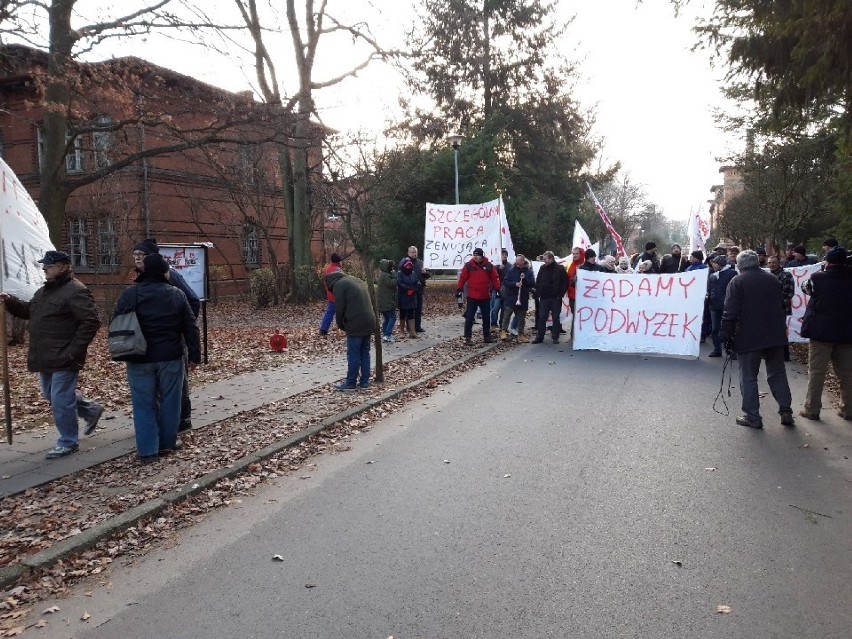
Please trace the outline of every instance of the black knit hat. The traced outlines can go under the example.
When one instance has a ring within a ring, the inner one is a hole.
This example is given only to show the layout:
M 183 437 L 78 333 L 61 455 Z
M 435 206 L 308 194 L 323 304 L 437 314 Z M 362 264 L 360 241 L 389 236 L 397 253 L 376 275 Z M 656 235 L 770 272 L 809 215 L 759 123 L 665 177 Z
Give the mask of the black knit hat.
M 596 252 L 591 248 L 589 248 L 585 250 L 585 259 L 587 260 L 591 258 L 596 258 L 597 256 Z
M 698 250 L 691 252 L 691 257 L 695 258 L 696 259 L 700 262 L 704 262 L 704 255 L 702 251 Z
M 165 260 L 159 253 L 151 253 L 145 257 L 143 261 L 145 273 L 156 273 L 164 275 L 170 270 L 168 264 Z
M 336 253 L 332 253 L 330 257 L 330 262 L 335 263 L 341 263 L 341 257 Z
M 655 242 L 650 241 L 645 244 L 645 251 L 649 251 L 653 249 L 657 248 L 657 246 Z
M 159 253 L 159 248 L 155 239 L 153 238 L 146 238 L 146 239 L 134 245 L 133 248 L 134 251 L 139 251 L 143 252 L 147 255 Z
M 825 261 L 830 264 L 842 264 L 846 261 L 847 257 L 847 253 L 844 247 L 836 246 L 828 251 L 825 256 Z

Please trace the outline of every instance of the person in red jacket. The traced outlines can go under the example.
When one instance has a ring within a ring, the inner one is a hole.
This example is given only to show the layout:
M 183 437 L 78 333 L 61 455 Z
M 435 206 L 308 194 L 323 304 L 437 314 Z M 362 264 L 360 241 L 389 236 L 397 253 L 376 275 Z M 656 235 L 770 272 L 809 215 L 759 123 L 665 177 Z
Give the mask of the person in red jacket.
M 485 257 L 482 248 L 475 248 L 471 259 L 462 267 L 457 286 L 457 296 L 460 300 L 465 284 L 467 284 L 467 304 L 465 312 L 464 336 L 466 345 L 472 345 L 472 328 L 477 310 L 481 312 L 483 325 L 484 343 L 491 343 L 496 341 L 491 337 L 490 326 L 490 306 L 491 290 L 499 291 L 500 285 L 497 271 L 493 264 Z
M 334 295 L 325 283 L 325 276 L 335 272 L 342 272 L 341 261 L 341 257 L 336 253 L 331 253 L 330 262 L 326 267 L 323 274 L 323 284 L 326 292 L 327 302 L 327 307 L 321 321 L 319 332 L 320 336 L 326 336 L 331 328 L 331 324 L 335 317 L 335 299 Z

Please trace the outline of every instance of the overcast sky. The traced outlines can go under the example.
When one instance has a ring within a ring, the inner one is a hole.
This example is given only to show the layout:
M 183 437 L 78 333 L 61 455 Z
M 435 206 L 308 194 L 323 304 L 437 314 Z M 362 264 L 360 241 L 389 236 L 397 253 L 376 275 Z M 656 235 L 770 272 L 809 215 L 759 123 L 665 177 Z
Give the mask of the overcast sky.
M 739 141 L 720 134 L 712 119 L 712 107 L 722 105 L 718 92 L 721 70 L 711 70 L 707 53 L 689 51 L 696 38 L 691 31 L 696 13 L 708 11 L 712 3 L 692 0 L 686 14 L 676 17 L 669 0 L 559 0 L 558 9 L 565 18 L 576 15 L 564 42 L 564 53 L 578 64 L 584 79 L 578 88 L 580 102 L 597 109 L 596 134 L 605 138 L 604 163 L 621 162 L 634 181 L 645 185 L 650 199 L 662 207 L 668 217 L 686 220 L 690 210 L 700 207 L 706 212 L 711 186 L 720 182 L 718 158 L 742 147 Z M 317 101 L 325 123 L 339 130 L 362 128 L 380 130 L 387 116 L 395 111 L 400 84 L 393 71 L 377 63 L 340 87 L 317 92 Z M 178 45 L 167 42 L 161 46 L 123 46 L 119 55 L 131 53 L 231 90 L 242 90 L 254 83 L 252 60 L 236 54 L 220 59 L 208 53 L 176 53 Z M 376 38 L 390 46 L 402 45 L 401 35 L 413 16 L 412 3 L 397 0 L 329 0 L 332 15 L 368 18 Z M 332 77 L 360 58 L 347 40 L 321 51 L 315 80 Z M 286 37 L 278 35 L 269 41 L 281 43 L 280 60 L 292 55 Z

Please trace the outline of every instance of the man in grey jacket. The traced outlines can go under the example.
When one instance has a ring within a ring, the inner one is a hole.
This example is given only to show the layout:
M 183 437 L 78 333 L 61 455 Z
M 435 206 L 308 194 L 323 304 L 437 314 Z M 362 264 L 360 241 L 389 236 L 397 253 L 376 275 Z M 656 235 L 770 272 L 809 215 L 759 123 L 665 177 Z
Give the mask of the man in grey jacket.
M 47 453 L 46 458 L 53 459 L 67 456 L 78 450 L 79 429 L 78 416 L 86 421 L 85 435 L 92 434 L 105 407 L 84 398 L 77 390 L 78 373 L 84 366 L 88 346 L 94 338 L 100 326 L 93 295 L 80 281 L 73 277 L 70 254 L 60 251 L 48 251 L 39 262 L 43 265 L 46 281 L 28 303 L 4 292 L 0 296 L 12 316 L 29 320 L 29 346 L 27 362 L 29 371 L 39 373 L 41 391 L 50 403 L 59 436 L 56 446 Z

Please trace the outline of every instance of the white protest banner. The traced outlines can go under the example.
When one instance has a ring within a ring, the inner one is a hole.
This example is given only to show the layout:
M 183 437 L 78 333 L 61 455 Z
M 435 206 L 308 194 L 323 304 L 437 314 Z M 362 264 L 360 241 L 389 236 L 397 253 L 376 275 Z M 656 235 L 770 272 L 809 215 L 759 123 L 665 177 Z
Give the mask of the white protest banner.
M 821 264 L 787 268 L 785 270 L 792 274 L 794 285 L 794 295 L 792 299 L 792 315 L 787 317 L 787 333 L 789 342 L 806 343 L 810 340 L 803 338 L 800 333 L 802 321 L 810 296 L 803 291 L 802 286 L 810 277 L 814 272 L 819 272 L 821 268 Z
M 506 250 L 508 255 L 508 260 L 510 264 L 514 262 L 516 256 L 506 215 L 505 208 L 502 196 L 499 197 L 500 209 L 500 221 L 501 243 L 501 248 Z
M 707 285 L 707 269 L 668 275 L 647 274 L 619 275 L 577 269 L 576 315 L 574 321 L 574 350 L 595 349 L 603 351 L 631 353 L 651 353 L 692 356 L 698 357 L 704 301 Z
M 427 203 L 426 208 L 424 249 L 423 256 L 424 267 L 428 269 L 457 269 L 470 259 L 474 248 L 482 248 L 485 256 L 493 263 L 500 264 L 500 237 L 501 231 L 500 200 L 496 199 L 482 204 L 462 204 L 456 205 Z
M 0 158 L 0 251 L 0 267 L 2 271 L 0 290 L 28 301 L 45 282 L 43 271 L 37 261 L 49 250 L 54 250 L 44 218 L 17 177 L 4 161 Z

